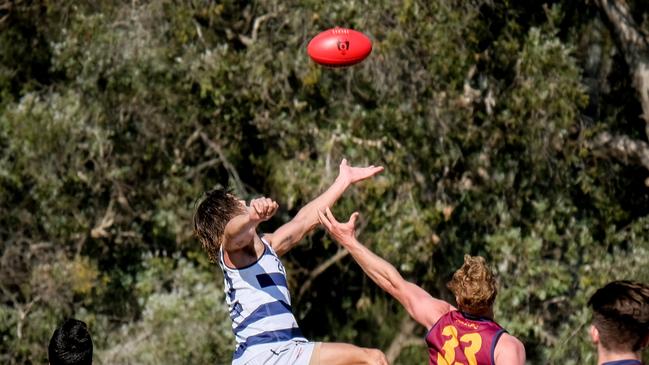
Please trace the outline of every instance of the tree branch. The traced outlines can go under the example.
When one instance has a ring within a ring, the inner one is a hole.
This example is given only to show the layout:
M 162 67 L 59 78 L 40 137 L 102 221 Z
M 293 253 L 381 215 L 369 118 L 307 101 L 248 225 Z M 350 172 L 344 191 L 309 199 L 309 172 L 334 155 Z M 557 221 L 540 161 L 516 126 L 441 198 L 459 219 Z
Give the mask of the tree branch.
M 236 188 L 239 193 L 245 193 L 246 189 L 240 177 L 235 168 L 226 157 L 219 145 L 218 145 L 213 141 L 203 132 L 199 132 L 200 137 L 204 143 L 216 153 L 223 164 L 223 165 L 230 175 L 234 180 Z
M 604 151 L 609 155 L 626 164 L 640 164 L 649 170 L 649 144 L 641 140 L 633 139 L 627 136 L 614 136 L 607 132 L 603 132 L 596 136 L 594 140 L 588 143 L 588 147 L 596 151 L 599 150 Z
M 404 315 L 399 328 L 399 331 L 393 339 L 385 354 L 389 364 L 394 363 L 404 348 L 411 346 L 420 344 L 423 341 L 417 337 L 412 335 L 416 326 L 418 324 L 407 315 Z
M 595 2 L 608 19 L 614 33 L 617 38 L 622 49 L 623 54 L 631 72 L 632 82 L 638 96 L 643 111 L 642 118 L 645 122 L 645 133 L 649 138 L 649 41 L 647 36 L 633 19 L 629 6 L 624 0 L 596 0 Z
M 297 296 L 297 301 L 299 302 L 305 293 L 309 290 L 312 285 L 314 280 L 321 274 L 334 264 L 338 262 L 348 255 L 349 255 L 349 251 L 342 247 L 340 247 L 336 254 L 335 254 L 311 271 L 308 278 L 303 284 Z M 356 230 L 357 236 L 361 234 L 364 229 L 366 228 L 368 223 L 362 218 Z
M 149 329 L 150 330 L 146 330 L 135 337 L 130 339 L 125 342 L 118 344 L 111 348 L 107 350 L 104 354 L 105 363 L 115 363 L 116 360 L 118 360 L 120 355 L 132 353 L 140 343 L 146 340 L 153 335 L 153 330 Z
M 250 38 L 246 35 L 240 34 L 238 36 L 240 40 L 244 45 L 248 47 L 252 45 L 257 39 L 258 35 L 258 31 L 262 23 L 271 18 L 275 17 L 277 15 L 274 13 L 268 13 L 255 18 L 252 29 Z
M 0 25 L 7 21 L 13 9 L 13 6 L 12 1 L 8 0 L 0 0 Z
M 91 229 L 91 237 L 96 239 L 103 237 L 109 237 L 110 235 L 106 230 L 112 226 L 114 222 L 115 215 L 113 209 L 113 204 L 115 200 L 111 199 L 103 217 L 102 217 L 101 221 L 97 223 L 95 227 Z M 77 254 L 81 253 L 79 247 Z
M 312 285 L 314 280 L 327 269 L 334 264 L 338 262 L 348 255 L 350 252 L 343 248 L 340 248 L 338 252 L 312 270 L 307 279 L 301 287 L 297 297 L 297 301 L 299 302 L 305 293 L 309 290 Z

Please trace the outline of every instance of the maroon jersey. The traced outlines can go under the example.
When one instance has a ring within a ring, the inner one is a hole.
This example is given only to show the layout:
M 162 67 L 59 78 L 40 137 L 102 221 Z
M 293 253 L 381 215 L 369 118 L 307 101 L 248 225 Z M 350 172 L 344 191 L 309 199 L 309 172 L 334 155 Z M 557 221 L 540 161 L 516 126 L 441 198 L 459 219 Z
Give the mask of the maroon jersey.
M 505 331 L 500 325 L 490 319 L 471 316 L 454 310 L 442 316 L 430 330 L 426 337 L 429 354 L 429 365 L 494 365 L 494 351 L 497 341 Z

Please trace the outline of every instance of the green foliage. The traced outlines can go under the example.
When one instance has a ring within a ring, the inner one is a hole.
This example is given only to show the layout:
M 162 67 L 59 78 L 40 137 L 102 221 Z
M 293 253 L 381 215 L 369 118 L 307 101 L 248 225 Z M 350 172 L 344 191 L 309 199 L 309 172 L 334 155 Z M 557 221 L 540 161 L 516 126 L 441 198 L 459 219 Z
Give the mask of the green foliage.
M 598 286 L 614 279 L 648 280 L 649 199 L 644 181 L 647 171 L 603 158 L 589 148 L 588 140 L 604 129 L 640 138 L 638 108 L 629 80 L 614 42 L 592 6 L 560 1 L 551 6 L 518 1 L 427 1 L 327 2 L 307 0 L 242 2 L 168 1 L 121 3 L 103 1 L 64 3 L 44 1 L 16 2 L 0 31 L 0 362 L 10 364 L 45 363 L 47 339 L 64 316 L 76 316 L 90 323 L 99 363 L 228 363 L 234 345 L 220 280 L 191 236 L 191 217 L 196 199 L 213 186 L 229 186 L 245 198 L 266 194 L 281 203 L 280 213 L 262 228 L 271 232 L 332 181 L 343 156 L 356 165 L 381 164 L 387 168 L 383 175 L 350 190 L 334 209 L 338 217 L 361 211 L 361 240 L 432 294 L 450 299 L 444 284 L 466 253 L 485 255 L 498 272 L 501 288 L 496 307 L 496 319 L 525 343 L 531 363 L 593 363 L 595 352 L 585 333 L 589 321 L 588 298 Z M 388 349 L 404 313 L 346 257 L 326 270 L 301 297 L 297 294 L 311 271 L 339 250 L 329 239 L 316 232 L 285 258 L 298 319 L 304 332 L 314 340 L 342 341 Z M 371 57 L 353 68 L 331 69 L 315 66 L 303 51 L 311 35 L 336 24 L 364 31 L 375 41 Z M 396 363 L 409 364 L 425 361 L 423 344 L 404 348 Z M 646 15 L 647 8 L 633 2 L 634 8 Z M 637 21 L 647 28 L 646 16 Z
M 172 258 L 156 257 L 145 257 L 143 270 L 139 273 L 135 287 L 142 310 L 140 319 L 124 325 L 101 338 L 102 351 L 97 354 L 101 364 L 110 364 L 114 363 L 129 364 L 226 363 L 231 356 L 232 343 L 234 339 L 231 333 L 227 307 L 222 290 L 216 285 L 211 272 L 202 270 L 183 258 L 176 256 Z

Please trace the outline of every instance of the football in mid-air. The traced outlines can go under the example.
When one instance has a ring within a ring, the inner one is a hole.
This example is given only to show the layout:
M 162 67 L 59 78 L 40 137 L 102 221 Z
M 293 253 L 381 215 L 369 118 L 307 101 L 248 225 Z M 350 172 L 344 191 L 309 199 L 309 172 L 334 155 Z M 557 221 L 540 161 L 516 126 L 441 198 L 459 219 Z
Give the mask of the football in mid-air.
M 372 51 L 372 42 L 366 35 L 360 32 L 350 29 L 336 27 L 322 32 L 315 36 L 309 43 L 307 47 L 307 54 L 317 63 L 325 66 L 334 67 L 340 67 L 349 66 L 363 61 Z

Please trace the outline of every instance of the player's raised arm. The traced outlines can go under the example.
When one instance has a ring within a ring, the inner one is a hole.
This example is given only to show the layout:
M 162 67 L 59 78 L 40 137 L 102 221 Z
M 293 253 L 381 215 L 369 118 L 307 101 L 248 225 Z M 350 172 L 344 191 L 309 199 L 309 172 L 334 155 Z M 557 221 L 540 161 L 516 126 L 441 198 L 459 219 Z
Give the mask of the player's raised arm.
M 224 233 L 223 248 L 228 251 L 240 249 L 244 246 L 253 243 L 252 237 L 256 234 L 256 228 L 260 223 L 269 219 L 274 215 L 279 205 L 271 199 L 262 197 L 262 198 L 253 199 L 250 203 L 250 206 L 246 207 L 244 202 L 241 200 L 242 209 L 241 213 L 230 220 L 225 227 Z
M 270 243 L 277 254 L 281 256 L 288 251 L 304 237 L 305 235 L 316 227 L 318 223 L 318 211 L 331 206 L 336 202 L 348 187 L 358 182 L 369 178 L 383 171 L 383 167 L 377 167 L 373 166 L 365 167 L 357 167 L 349 166 L 344 158 L 339 166 L 339 174 L 335 181 L 325 192 L 309 203 L 300 209 L 296 216 L 290 221 L 276 230 L 274 233 L 265 235 L 265 237 Z
M 379 286 L 399 301 L 414 320 L 429 329 L 437 322 L 440 317 L 454 308 L 448 303 L 433 297 L 420 287 L 404 279 L 394 266 L 375 254 L 357 240 L 355 236 L 355 223 L 359 213 L 354 213 L 346 224 L 337 222 L 330 209 L 326 208 L 326 210 L 318 212 L 320 221 L 332 237 L 349 251 L 355 260 L 367 275 Z

